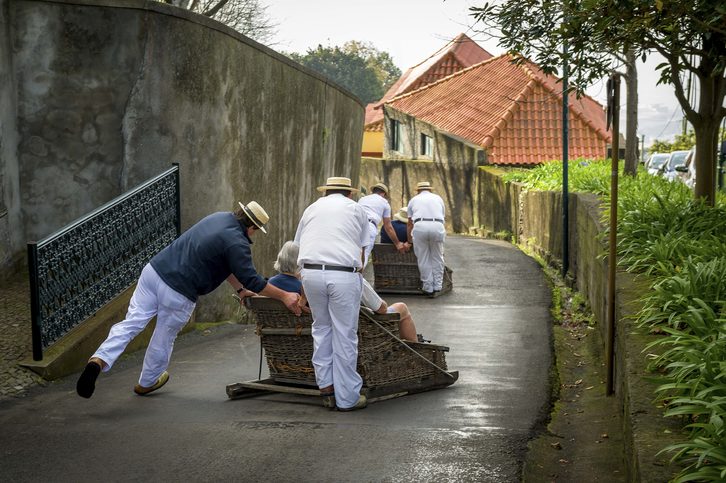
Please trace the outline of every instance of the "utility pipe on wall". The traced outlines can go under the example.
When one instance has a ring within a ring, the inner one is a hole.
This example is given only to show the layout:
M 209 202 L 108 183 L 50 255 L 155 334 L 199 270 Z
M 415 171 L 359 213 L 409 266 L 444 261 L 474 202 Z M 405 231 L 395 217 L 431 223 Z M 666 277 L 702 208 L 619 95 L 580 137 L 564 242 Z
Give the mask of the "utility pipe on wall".
M 609 227 L 608 283 L 608 318 L 606 349 L 607 379 L 606 394 L 609 396 L 614 394 L 614 360 L 615 338 L 615 282 L 617 263 L 616 245 L 617 241 L 617 213 L 618 189 L 619 141 L 620 74 L 613 74 L 608 81 L 608 122 L 612 121 L 611 162 L 610 222 Z

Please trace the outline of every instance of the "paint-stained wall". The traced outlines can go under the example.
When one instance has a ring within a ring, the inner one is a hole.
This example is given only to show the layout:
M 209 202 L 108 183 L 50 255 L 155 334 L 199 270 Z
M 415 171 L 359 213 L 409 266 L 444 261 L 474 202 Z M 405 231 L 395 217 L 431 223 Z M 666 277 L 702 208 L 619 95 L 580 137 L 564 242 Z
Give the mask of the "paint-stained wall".
M 259 270 L 272 275 L 272 263 L 282 241 L 292 238 L 301 211 L 318 196 L 314 188 L 331 175 L 358 177 L 364 110 L 359 100 L 322 77 L 214 21 L 158 2 L 86 0 L 82 2 L 18 0 L 7 4 L 10 21 L 5 30 L 13 47 L 12 62 L 17 108 L 17 156 L 19 168 L 22 239 L 39 239 L 178 162 L 181 170 L 182 228 L 186 229 L 209 212 L 234 209 L 237 201 L 258 200 L 270 214 L 269 236 L 257 236 L 253 250 Z M 196 320 L 214 320 L 230 314 L 229 288 L 201 301 Z M 3 103 L 2 116 L 8 116 Z

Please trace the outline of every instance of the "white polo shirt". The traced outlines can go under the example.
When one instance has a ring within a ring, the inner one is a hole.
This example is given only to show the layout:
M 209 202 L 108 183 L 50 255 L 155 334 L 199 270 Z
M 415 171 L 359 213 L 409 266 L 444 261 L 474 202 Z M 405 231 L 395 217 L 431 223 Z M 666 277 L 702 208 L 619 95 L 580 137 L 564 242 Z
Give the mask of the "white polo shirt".
M 408 206 L 408 217 L 415 222 L 416 219 L 423 218 L 436 219 L 445 220 L 445 208 L 444 203 L 441 197 L 427 190 L 423 190 L 410 200 Z
M 298 265 L 302 268 L 305 263 L 318 264 L 326 264 L 360 268 L 362 264 L 361 257 L 361 248 L 368 244 L 368 227 L 369 223 L 364 209 L 356 202 L 340 194 L 333 194 L 321 198 L 306 208 L 299 223 L 294 240 L 299 246 Z
M 376 227 L 379 225 L 383 218 L 391 218 L 391 208 L 389 202 L 383 197 L 378 194 L 372 194 L 361 198 L 358 202 L 365 210 L 368 218 Z

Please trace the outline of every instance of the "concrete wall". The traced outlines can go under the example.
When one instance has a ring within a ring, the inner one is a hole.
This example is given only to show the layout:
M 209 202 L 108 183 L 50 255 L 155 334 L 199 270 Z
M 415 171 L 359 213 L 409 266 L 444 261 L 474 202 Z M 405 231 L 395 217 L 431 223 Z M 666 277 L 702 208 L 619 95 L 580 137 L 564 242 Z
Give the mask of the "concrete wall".
M 361 162 L 360 175 L 360 184 L 368 188 L 378 182 L 383 182 L 390 188 L 390 202 L 393 212 L 406 205 L 411 198 L 416 195 L 416 182 L 429 180 L 434 188 L 434 192 L 443 198 L 446 209 L 446 228 L 448 232 L 467 233 L 469 227 L 474 225 L 476 194 L 475 168 L 470 169 L 447 165 L 435 161 L 413 160 L 392 160 L 373 158 L 363 158 Z
M 520 212 L 519 208 L 520 196 L 522 189 L 521 185 L 514 183 L 502 183 L 498 176 L 504 171 L 500 169 L 491 167 L 481 167 L 478 172 L 478 201 L 477 205 L 478 221 L 475 225 L 482 227 L 487 231 L 492 233 L 503 232 L 511 232 L 515 242 L 519 242 L 519 228 L 520 222 L 519 218 Z
M 207 18 L 157 2 L 137 0 L 52 0 L 48 1 L 14 0 L 8 4 L 17 118 L 17 158 L 19 163 L 21 239 L 41 239 L 60 227 L 169 167 L 174 162 L 180 163 L 183 230 L 210 212 L 234 209 L 237 201 L 258 200 L 271 216 L 268 237 L 260 234 L 252 250 L 259 271 L 271 275 L 274 258 L 282 242 L 292 237 L 301 212 L 317 195 L 315 187 L 334 174 L 358 179 L 364 111 L 361 102 L 346 91 L 271 50 Z M 227 287 L 199 303 L 196 320 L 214 320 L 228 316 L 233 307 Z M 12 170 L 13 159 L 3 154 L 3 174 Z M 4 102 L 0 119 L 11 117 Z
M 13 74 L 10 35 L 9 0 L 0 0 L 0 161 L 0 280 L 4 279 L 18 260 L 22 259 L 23 233 L 21 226 L 19 170 L 16 152 L 17 140 L 16 117 L 16 105 L 14 91 L 15 84 Z

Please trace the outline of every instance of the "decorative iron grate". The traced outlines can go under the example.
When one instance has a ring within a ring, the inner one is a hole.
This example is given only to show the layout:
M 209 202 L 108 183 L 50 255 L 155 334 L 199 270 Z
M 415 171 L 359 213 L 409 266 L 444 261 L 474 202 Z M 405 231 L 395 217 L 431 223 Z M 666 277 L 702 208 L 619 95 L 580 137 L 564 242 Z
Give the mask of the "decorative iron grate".
M 143 267 L 153 256 L 180 235 L 180 212 L 179 167 L 175 164 L 172 168 L 113 200 L 40 241 L 28 244 L 28 259 L 30 276 L 33 360 L 42 360 L 44 350 L 125 290 L 136 281 Z

